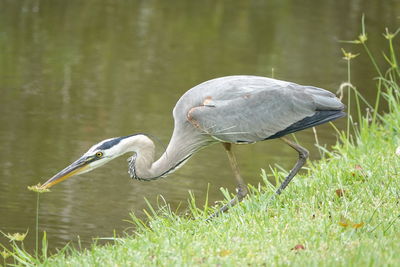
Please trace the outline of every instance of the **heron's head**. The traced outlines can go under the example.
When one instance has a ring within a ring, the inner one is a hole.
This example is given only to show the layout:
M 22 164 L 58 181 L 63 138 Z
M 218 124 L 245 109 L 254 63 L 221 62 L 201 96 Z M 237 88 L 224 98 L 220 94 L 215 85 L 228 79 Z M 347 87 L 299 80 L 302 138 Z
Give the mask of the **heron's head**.
M 43 184 L 41 188 L 49 188 L 52 186 L 73 176 L 88 172 L 97 168 L 101 166 L 115 158 L 125 153 L 135 151 L 135 147 L 143 140 L 140 139 L 149 139 L 145 136 L 140 134 L 141 135 L 131 135 L 129 136 L 112 138 L 104 140 L 92 146 L 88 151 L 75 161 L 71 164 L 59 172 Z

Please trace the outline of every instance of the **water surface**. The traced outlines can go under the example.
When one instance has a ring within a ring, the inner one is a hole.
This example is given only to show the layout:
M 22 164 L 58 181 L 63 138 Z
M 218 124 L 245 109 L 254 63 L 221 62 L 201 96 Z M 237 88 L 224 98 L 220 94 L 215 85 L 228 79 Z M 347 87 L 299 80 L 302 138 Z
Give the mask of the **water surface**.
M 247 74 L 266 76 L 317 86 L 335 91 L 347 76 L 346 64 L 342 57 L 341 47 L 356 52 L 361 49 L 337 41 L 354 39 L 360 31 L 360 17 L 366 13 L 371 49 L 379 52 L 386 49 L 381 34 L 386 26 L 398 27 L 399 1 L 256 1 L 99 1 L 18 1 L 0 0 L 0 187 L 0 229 L 4 232 L 31 232 L 25 245 L 32 249 L 35 215 L 35 195 L 25 187 L 44 181 L 78 157 L 92 145 L 102 139 L 142 132 L 157 136 L 161 143 L 167 144 L 173 128 L 172 108 L 181 95 L 192 86 L 209 79 L 226 75 Z M 131 180 L 127 173 L 126 157 L 116 160 L 93 172 L 65 181 L 41 197 L 40 230 L 47 231 L 51 248 L 61 247 L 71 240 L 75 242 L 79 237 L 85 247 L 93 238 L 112 236 L 114 229 L 119 233 L 131 225 L 125 221 L 132 210 L 141 217 L 146 206 L 145 198 L 154 204 L 160 194 L 174 207 L 186 205 L 189 190 L 193 191 L 200 205 L 204 201 L 208 184 L 210 203 L 222 199 L 219 187 L 226 187 L 233 192 L 235 185 L 227 159 L 221 145 L 215 145 L 200 152 L 175 174 L 167 178 L 148 183 Z M 252 145 L 241 146 L 236 149 L 241 171 L 247 182 L 255 185 L 260 182 L 260 169 L 277 163 L 289 170 L 296 160 L 298 154 L 277 140 Z M 352 79 L 370 100 L 374 98 L 374 71 L 365 56 L 354 60 Z M 297 135 L 302 144 L 310 150 L 314 159 L 319 157 L 312 131 L 307 130 Z M 319 141 L 329 147 L 336 139 L 332 128 L 328 125 L 318 127 Z M 343 120 L 335 123 L 339 127 L 344 128 Z

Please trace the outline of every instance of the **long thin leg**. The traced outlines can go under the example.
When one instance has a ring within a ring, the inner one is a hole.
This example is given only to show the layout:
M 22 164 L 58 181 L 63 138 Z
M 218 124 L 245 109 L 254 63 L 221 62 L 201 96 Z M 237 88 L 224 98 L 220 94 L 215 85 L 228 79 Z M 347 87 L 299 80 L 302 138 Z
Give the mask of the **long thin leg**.
M 286 137 L 281 137 L 281 141 L 282 140 L 294 149 L 299 153 L 299 158 L 295 165 L 288 175 L 277 190 L 275 194 L 280 195 L 281 193 L 287 186 L 293 178 L 305 163 L 307 159 L 309 154 L 308 150 L 304 148 L 298 144 L 294 143 L 288 139 L 284 138 Z
M 231 166 L 234 174 L 235 179 L 237 183 L 237 195 L 228 203 L 222 207 L 216 212 L 207 219 L 208 220 L 218 216 L 222 213 L 226 211 L 231 207 L 242 201 L 245 196 L 246 196 L 248 191 L 245 183 L 240 174 L 238 165 L 236 159 L 236 158 L 232 150 L 232 145 L 229 143 L 222 143 L 227 153 L 229 160 Z

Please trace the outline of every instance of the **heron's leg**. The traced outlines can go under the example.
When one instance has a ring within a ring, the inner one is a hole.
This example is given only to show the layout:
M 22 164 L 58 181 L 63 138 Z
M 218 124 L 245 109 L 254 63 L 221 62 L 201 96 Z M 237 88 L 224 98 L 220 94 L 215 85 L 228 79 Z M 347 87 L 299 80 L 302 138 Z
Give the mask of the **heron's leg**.
M 236 158 L 232 150 L 232 145 L 229 143 L 222 143 L 227 153 L 231 167 L 233 171 L 237 184 L 237 195 L 228 203 L 222 207 L 216 212 L 207 219 L 208 220 L 218 216 L 222 213 L 226 211 L 231 207 L 243 200 L 243 199 L 247 194 L 248 190 L 246 185 L 240 174 L 238 165 L 236 159 Z
M 307 159 L 309 154 L 308 150 L 284 137 L 281 137 L 281 141 L 282 140 L 294 149 L 299 153 L 299 158 L 295 165 L 288 175 L 277 190 L 276 193 L 278 195 L 282 194 L 281 193 L 287 186 L 300 169 L 305 163 Z

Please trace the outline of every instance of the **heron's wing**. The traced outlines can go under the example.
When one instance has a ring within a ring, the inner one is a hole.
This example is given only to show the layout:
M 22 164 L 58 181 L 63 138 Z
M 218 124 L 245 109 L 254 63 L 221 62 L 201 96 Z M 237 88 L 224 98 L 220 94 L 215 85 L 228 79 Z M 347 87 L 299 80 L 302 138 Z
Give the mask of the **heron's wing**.
M 249 143 L 282 136 L 286 134 L 326 122 L 344 115 L 342 111 L 344 107 L 342 103 L 331 93 L 325 90 L 313 87 L 302 86 L 295 84 L 289 86 L 265 90 L 257 88 L 243 90 L 244 94 L 238 95 L 230 99 L 215 99 L 209 98 L 204 100 L 204 105 L 192 108 L 187 115 L 188 121 L 204 132 L 221 141 L 237 143 Z

